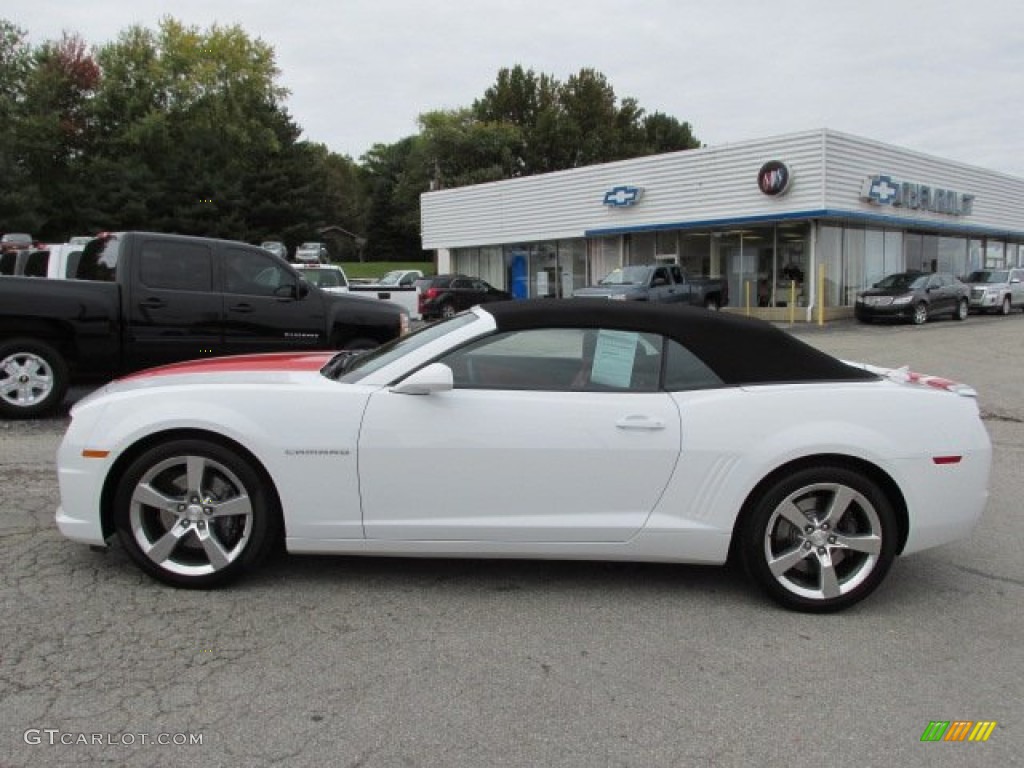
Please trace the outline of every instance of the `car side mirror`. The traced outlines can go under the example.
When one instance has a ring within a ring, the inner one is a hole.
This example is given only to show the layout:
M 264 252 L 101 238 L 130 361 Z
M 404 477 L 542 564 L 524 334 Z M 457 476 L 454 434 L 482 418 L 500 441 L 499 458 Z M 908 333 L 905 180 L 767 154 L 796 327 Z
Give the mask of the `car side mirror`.
M 433 363 L 415 372 L 389 389 L 396 394 L 419 395 L 427 395 L 442 392 L 451 391 L 454 387 L 453 373 L 450 367 L 441 363 Z
M 1019 284 L 1021 283 L 1021 279 L 1019 278 L 1014 278 L 1010 280 L 1010 284 Z

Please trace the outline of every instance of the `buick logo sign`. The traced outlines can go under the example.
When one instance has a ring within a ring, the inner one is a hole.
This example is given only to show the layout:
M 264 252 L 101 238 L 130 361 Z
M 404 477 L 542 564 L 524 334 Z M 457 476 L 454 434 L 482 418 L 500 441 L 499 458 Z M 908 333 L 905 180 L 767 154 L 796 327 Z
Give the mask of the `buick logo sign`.
M 765 163 L 758 172 L 758 185 L 761 192 L 766 195 L 777 196 L 784 194 L 788 190 L 791 179 L 791 174 L 787 166 L 780 161 L 773 160 Z

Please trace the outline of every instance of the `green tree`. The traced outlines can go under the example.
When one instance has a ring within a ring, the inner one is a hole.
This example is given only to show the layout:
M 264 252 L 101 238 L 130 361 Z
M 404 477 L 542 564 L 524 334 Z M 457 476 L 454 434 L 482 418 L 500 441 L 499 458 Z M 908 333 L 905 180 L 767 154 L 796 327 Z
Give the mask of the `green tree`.
M 65 34 L 61 41 L 45 43 L 33 53 L 33 64 L 26 81 L 19 119 L 15 122 L 14 145 L 26 173 L 25 183 L 36 199 L 33 232 L 42 239 L 52 239 L 78 222 L 77 202 L 87 196 L 87 189 L 81 176 L 81 161 L 93 144 L 88 104 L 99 82 L 99 68 L 80 37 Z
M 26 87 L 32 64 L 32 51 L 27 42 L 26 32 L 6 19 L 0 19 L 0 231 L 32 231 L 32 226 L 38 219 L 29 213 L 38 203 L 38 190 L 27 188 L 28 171 L 21 159 L 17 144 L 17 130 L 22 114 Z
M 419 227 L 419 194 L 427 189 L 429 184 L 422 143 L 420 137 L 408 137 L 391 145 L 377 144 L 361 158 L 362 171 L 368 198 L 366 229 L 367 242 L 365 252 L 367 260 L 395 261 L 418 260 L 423 258 Z

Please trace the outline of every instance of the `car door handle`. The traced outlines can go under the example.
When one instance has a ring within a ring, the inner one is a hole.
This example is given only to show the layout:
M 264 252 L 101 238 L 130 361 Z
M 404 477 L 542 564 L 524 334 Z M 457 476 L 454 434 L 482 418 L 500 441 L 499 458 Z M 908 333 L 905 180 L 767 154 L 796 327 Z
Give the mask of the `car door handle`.
M 618 420 L 615 426 L 620 429 L 627 430 L 652 431 L 665 429 L 665 424 L 662 420 L 642 415 L 631 415 Z
M 250 313 L 254 311 L 252 305 L 245 303 L 241 303 L 229 307 L 229 311 L 241 313 Z
M 163 308 L 167 305 L 165 301 L 155 297 L 151 297 L 139 302 L 140 309 L 158 309 Z

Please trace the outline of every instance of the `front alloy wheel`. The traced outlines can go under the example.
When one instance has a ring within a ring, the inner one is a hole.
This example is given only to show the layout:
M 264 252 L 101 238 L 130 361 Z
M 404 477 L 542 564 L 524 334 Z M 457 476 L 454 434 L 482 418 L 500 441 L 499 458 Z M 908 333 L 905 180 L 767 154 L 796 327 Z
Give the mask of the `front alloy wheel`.
M 842 467 L 823 467 L 802 470 L 776 483 L 762 498 L 747 518 L 741 531 L 741 552 L 747 572 L 775 600 L 788 608 L 810 612 L 828 612 L 843 609 L 861 600 L 873 591 L 883 579 L 895 557 L 897 542 L 895 517 L 890 502 L 876 484 L 858 472 Z
M 16 418 L 29 418 L 42 415 L 55 409 L 61 403 L 68 388 L 68 375 L 67 366 L 58 352 L 48 344 L 30 339 L 16 339 L 0 346 L 0 415 Z
M 955 320 L 962 321 L 967 320 L 969 313 L 969 304 L 967 299 L 960 299 L 957 304 L 957 308 L 953 316 Z
M 134 461 L 119 483 L 115 503 L 115 520 L 119 538 L 130 556 L 149 574 L 171 585 L 187 587 L 209 587 L 230 581 L 265 555 L 274 537 L 276 513 L 261 478 L 246 459 L 218 444 L 197 440 L 181 440 L 151 449 Z
M 922 325 L 926 323 L 928 319 L 928 308 L 926 302 L 919 302 L 915 305 L 912 320 L 915 325 Z

